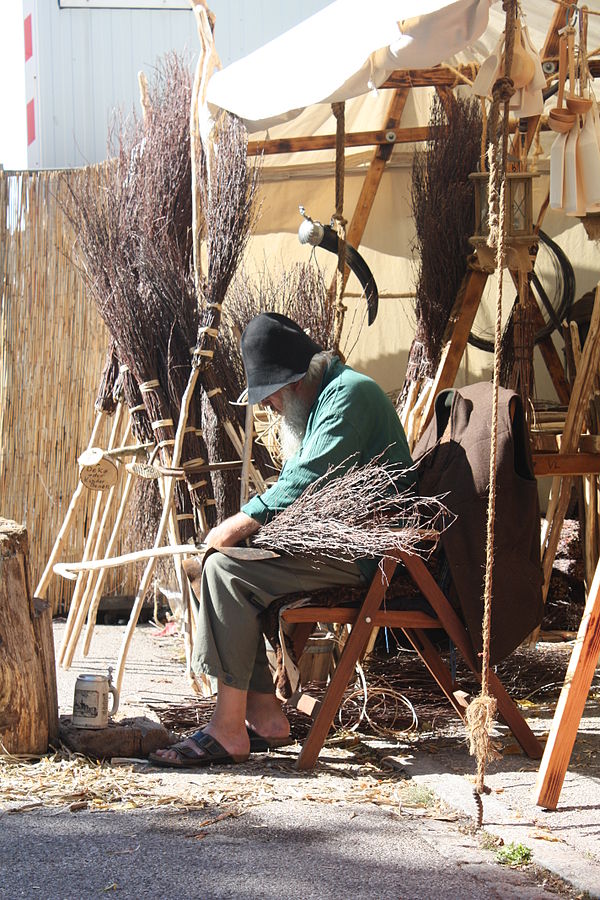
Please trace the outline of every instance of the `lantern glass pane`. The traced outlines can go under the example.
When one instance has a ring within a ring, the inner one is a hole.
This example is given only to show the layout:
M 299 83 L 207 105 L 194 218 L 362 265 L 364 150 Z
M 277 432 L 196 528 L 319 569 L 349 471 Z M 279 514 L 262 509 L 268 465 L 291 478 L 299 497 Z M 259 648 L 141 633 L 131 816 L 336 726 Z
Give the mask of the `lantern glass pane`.
M 514 179 L 511 185 L 512 189 L 511 193 L 512 207 L 512 234 L 522 234 L 526 232 L 527 223 L 526 206 L 526 189 L 524 181 Z
M 479 234 L 484 235 L 488 235 L 489 231 L 489 219 L 488 196 L 488 185 L 487 180 L 481 180 L 479 183 L 480 219 Z

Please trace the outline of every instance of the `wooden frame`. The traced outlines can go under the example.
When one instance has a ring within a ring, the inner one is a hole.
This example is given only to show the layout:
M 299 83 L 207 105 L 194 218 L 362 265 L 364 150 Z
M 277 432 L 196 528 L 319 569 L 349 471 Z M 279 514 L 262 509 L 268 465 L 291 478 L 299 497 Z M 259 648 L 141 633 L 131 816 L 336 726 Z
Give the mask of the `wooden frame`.
M 401 628 L 459 716 L 464 719 L 464 706 L 455 694 L 455 688 L 450 672 L 426 634 L 429 629 L 444 629 L 474 674 L 480 677 L 478 662 L 465 627 L 421 558 L 399 551 L 395 557 L 384 561 L 383 574 L 378 570 L 360 608 L 301 607 L 282 611 L 281 616 L 285 622 L 301 624 L 294 642 L 298 657 L 314 625 L 320 621 L 352 624 L 352 628 L 322 703 L 318 707 L 308 736 L 302 748 L 297 764 L 298 769 L 309 769 L 314 766 L 340 704 L 345 690 L 371 634 L 374 626 Z M 490 690 L 496 698 L 499 712 L 528 756 L 538 760 L 542 755 L 542 747 L 495 674 L 492 670 L 489 675 Z M 411 577 L 433 609 L 434 616 L 417 611 L 385 610 L 386 588 L 399 563 L 403 563 Z

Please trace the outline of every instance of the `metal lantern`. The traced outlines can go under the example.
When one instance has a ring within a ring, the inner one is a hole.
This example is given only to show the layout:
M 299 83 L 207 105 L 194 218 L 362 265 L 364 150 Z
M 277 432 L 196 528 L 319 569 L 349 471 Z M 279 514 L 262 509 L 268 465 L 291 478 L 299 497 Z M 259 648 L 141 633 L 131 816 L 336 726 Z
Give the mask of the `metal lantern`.
M 534 231 L 533 216 L 532 182 L 535 174 L 527 172 L 512 172 L 506 174 L 505 200 L 506 218 L 506 261 L 509 268 L 524 271 L 531 271 L 532 266 L 530 248 L 538 241 Z M 480 264 L 484 269 L 494 269 L 496 264 L 495 248 L 487 245 L 489 234 L 488 185 L 489 175 L 486 171 L 468 176 L 475 182 L 475 233 L 470 240 L 476 249 Z

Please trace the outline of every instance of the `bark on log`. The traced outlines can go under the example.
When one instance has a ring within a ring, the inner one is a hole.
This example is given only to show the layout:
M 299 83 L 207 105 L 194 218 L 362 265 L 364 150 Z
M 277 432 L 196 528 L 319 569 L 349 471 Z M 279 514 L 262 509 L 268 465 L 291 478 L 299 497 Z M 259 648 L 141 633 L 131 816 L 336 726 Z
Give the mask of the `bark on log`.
M 37 755 L 47 752 L 49 743 L 56 742 L 58 735 L 58 709 L 54 649 L 50 609 L 44 601 L 34 599 L 31 594 L 28 566 L 28 541 L 26 529 L 12 521 L 0 517 L 0 752 Z

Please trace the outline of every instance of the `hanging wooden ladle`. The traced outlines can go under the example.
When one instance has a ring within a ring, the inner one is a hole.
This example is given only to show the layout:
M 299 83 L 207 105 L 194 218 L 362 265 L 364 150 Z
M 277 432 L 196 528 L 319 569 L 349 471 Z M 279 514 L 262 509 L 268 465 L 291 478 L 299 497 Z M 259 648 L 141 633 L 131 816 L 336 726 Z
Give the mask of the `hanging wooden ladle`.
M 557 107 L 549 111 L 548 123 L 551 129 L 560 133 L 565 133 L 571 130 L 576 120 L 576 114 L 563 106 L 565 80 L 567 71 L 567 38 L 564 33 L 560 35 L 559 44 L 559 82 L 557 102 Z

